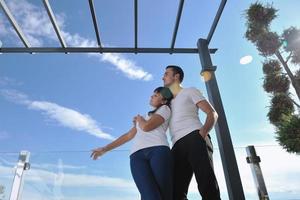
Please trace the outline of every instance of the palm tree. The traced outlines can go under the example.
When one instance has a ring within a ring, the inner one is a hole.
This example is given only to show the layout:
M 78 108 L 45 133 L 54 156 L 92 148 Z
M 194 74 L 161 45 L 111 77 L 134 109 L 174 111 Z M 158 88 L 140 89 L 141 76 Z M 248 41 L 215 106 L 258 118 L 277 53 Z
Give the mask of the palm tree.
M 246 29 L 245 37 L 256 46 L 261 56 L 262 56 L 266 59 L 263 63 L 264 81 L 263 86 L 264 90 L 270 94 L 271 98 L 269 113 L 267 115 L 270 121 L 276 128 L 276 137 L 280 145 L 281 145 L 289 152 L 300 153 L 300 118 L 299 114 L 300 110 L 300 105 L 296 102 L 300 100 L 300 69 L 293 72 L 290 67 L 292 65 L 299 68 L 300 60 L 300 30 L 295 27 L 291 27 L 283 31 L 283 33 L 279 35 L 279 34 L 270 30 L 270 24 L 277 16 L 278 11 L 270 4 L 264 5 L 258 2 L 249 5 L 251 6 L 245 12 L 247 31 Z M 290 87 L 291 85 L 296 92 L 296 97 L 293 97 L 290 92 Z

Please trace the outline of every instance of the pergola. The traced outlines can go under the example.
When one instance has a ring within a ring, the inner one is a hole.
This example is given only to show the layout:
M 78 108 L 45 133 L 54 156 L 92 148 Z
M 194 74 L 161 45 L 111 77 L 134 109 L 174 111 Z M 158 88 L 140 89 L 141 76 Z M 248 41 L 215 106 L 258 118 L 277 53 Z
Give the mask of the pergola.
M 17 34 L 24 45 L 24 47 L 12 47 L 8 48 L 4 47 L 0 47 L 0 53 L 82 53 L 156 53 L 181 54 L 199 54 L 203 73 L 209 73 L 210 79 L 205 82 L 208 95 L 210 100 L 217 112 L 219 116 L 215 129 L 225 177 L 228 193 L 230 200 L 241 200 L 245 199 L 242 184 L 235 156 L 230 134 L 216 78 L 215 76 L 216 66 L 213 66 L 210 54 L 214 54 L 218 49 L 210 49 L 209 45 L 219 21 L 227 1 L 228 0 L 221 0 L 218 10 L 215 16 L 208 35 L 207 38 L 199 38 L 194 48 L 175 48 L 176 39 L 184 4 L 184 0 L 180 0 L 179 3 L 176 20 L 170 46 L 163 48 L 141 48 L 138 44 L 138 0 L 134 0 L 134 47 L 104 47 L 101 42 L 100 33 L 100 29 L 98 25 L 96 12 L 93 0 L 88 0 L 89 5 L 94 27 L 98 47 L 68 47 L 62 35 L 50 4 L 48 0 L 43 0 L 44 6 L 46 10 L 60 43 L 61 47 L 32 47 L 28 41 L 10 10 L 7 6 L 4 0 L 0 0 L 0 5 Z

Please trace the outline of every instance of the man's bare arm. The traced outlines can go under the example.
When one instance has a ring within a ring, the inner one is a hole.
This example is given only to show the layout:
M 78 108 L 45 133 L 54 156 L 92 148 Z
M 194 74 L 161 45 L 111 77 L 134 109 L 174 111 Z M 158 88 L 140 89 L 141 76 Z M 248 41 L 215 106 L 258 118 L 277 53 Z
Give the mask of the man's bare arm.
M 204 100 L 202 100 L 196 104 L 199 109 L 203 111 L 203 112 L 207 114 L 205 122 L 203 126 L 200 130 L 200 133 L 203 138 L 205 138 L 208 134 L 209 132 L 213 127 L 217 121 L 218 117 L 218 115 L 214 108 L 212 106 L 208 101 Z

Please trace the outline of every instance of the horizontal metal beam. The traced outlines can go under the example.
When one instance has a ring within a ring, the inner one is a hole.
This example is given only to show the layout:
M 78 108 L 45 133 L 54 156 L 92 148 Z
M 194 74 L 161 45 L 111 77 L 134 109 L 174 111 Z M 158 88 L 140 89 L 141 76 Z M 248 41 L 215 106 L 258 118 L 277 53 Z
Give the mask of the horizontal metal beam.
M 92 17 L 93 21 L 94 29 L 96 34 L 97 42 L 99 47 L 102 48 L 100 37 L 99 30 L 98 31 L 98 26 L 96 14 L 93 2 L 93 0 L 89 0 L 89 4 Z
M 4 12 L 9 20 L 11 24 L 15 30 L 19 37 L 22 41 L 25 46 L 26 47 L 30 47 L 30 45 L 28 41 L 22 31 L 20 27 L 13 16 L 6 4 L 4 0 L 0 0 L 0 7 L 2 7 L 4 11 Z
M 60 48 L 50 47 L 37 47 L 27 48 L 14 47 L 10 48 L 0 48 L 0 53 L 166 53 L 173 54 L 171 53 L 190 54 L 198 54 L 198 49 L 196 48 L 177 48 L 173 49 L 169 48 L 121 48 L 107 47 L 103 48 L 93 47 L 68 47 L 64 48 L 58 47 Z M 214 53 L 218 50 L 216 49 L 209 49 L 210 53 Z
M 221 2 L 216 15 L 215 17 L 209 33 L 207 38 L 208 44 L 209 44 L 211 40 L 216 28 L 218 23 L 223 11 L 226 4 L 227 0 L 222 0 L 222 2 Z
M 58 38 L 60 42 L 62 47 L 65 48 L 66 46 L 66 44 L 63 38 L 62 37 L 61 33 L 56 21 L 55 17 L 48 0 L 43 0 L 44 5 L 46 9 L 51 22 L 54 28 Z

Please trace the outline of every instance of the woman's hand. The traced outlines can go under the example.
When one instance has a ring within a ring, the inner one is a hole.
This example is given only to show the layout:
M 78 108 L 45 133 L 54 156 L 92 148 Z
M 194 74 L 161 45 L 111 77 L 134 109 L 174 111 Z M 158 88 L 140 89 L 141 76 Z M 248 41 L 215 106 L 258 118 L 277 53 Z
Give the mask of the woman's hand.
M 133 126 L 136 127 L 137 119 L 136 115 L 133 119 Z
M 92 154 L 89 156 L 92 157 L 93 160 L 95 160 L 100 156 L 102 156 L 105 152 L 106 154 L 106 151 L 104 147 L 100 147 L 92 150 Z
M 140 123 L 142 122 L 140 121 L 145 121 L 144 117 L 140 116 L 142 115 L 138 115 L 135 117 L 137 122 Z

